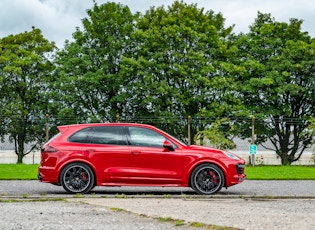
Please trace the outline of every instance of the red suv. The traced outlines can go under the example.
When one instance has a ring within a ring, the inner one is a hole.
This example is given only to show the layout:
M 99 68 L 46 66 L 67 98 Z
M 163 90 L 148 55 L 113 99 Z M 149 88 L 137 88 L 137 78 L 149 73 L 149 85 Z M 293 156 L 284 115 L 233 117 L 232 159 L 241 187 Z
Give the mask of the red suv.
M 39 181 L 60 185 L 69 193 L 88 193 L 96 186 L 177 186 L 192 187 L 198 194 L 213 194 L 219 192 L 223 186 L 228 187 L 242 182 L 245 178 L 244 171 L 245 161 L 232 153 L 212 148 L 194 145 L 187 145 L 168 134 L 150 125 L 127 123 L 97 123 L 93 124 L 82 124 L 59 126 L 59 133 L 46 143 L 41 150 L 41 162 L 38 175 Z

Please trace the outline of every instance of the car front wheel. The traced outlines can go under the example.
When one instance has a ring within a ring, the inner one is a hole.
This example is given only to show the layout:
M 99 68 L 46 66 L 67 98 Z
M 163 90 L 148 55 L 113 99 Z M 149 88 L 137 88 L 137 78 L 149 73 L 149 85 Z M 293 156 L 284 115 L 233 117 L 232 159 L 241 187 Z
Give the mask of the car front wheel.
M 191 179 L 191 185 L 194 190 L 199 194 L 209 195 L 214 194 L 220 191 L 225 182 L 224 175 L 221 169 L 215 165 L 208 163 L 206 164 L 202 164 L 195 168 L 192 174 Z
M 90 167 L 87 165 L 83 163 L 72 163 L 64 167 L 61 173 L 61 178 L 60 180 L 61 184 L 66 191 L 70 193 L 87 193 L 91 191 L 91 190 L 94 186 L 94 174 Z

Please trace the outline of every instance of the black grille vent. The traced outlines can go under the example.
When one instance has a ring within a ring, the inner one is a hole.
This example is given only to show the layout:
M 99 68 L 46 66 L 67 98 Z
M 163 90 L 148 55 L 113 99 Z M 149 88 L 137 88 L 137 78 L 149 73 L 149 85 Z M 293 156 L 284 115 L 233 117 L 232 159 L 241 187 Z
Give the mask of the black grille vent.
M 245 166 L 244 164 L 238 164 L 240 165 L 236 165 L 236 169 L 238 174 L 244 174 L 244 170 Z

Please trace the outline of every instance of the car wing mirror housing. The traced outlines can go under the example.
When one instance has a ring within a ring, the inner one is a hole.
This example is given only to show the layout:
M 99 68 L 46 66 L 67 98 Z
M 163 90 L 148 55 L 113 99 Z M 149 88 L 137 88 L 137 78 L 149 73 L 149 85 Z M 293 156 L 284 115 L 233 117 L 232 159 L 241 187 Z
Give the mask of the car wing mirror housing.
M 172 143 L 170 141 L 166 140 L 163 142 L 163 147 L 169 151 L 174 151 L 174 147 Z

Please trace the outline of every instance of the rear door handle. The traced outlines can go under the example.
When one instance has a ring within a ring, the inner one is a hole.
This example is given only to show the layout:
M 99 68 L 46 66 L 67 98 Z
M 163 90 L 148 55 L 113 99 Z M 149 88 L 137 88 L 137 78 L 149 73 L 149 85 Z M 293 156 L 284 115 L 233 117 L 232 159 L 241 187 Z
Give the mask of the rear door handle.
M 133 151 L 130 153 L 137 155 L 135 154 L 140 154 L 142 152 L 138 151 Z

